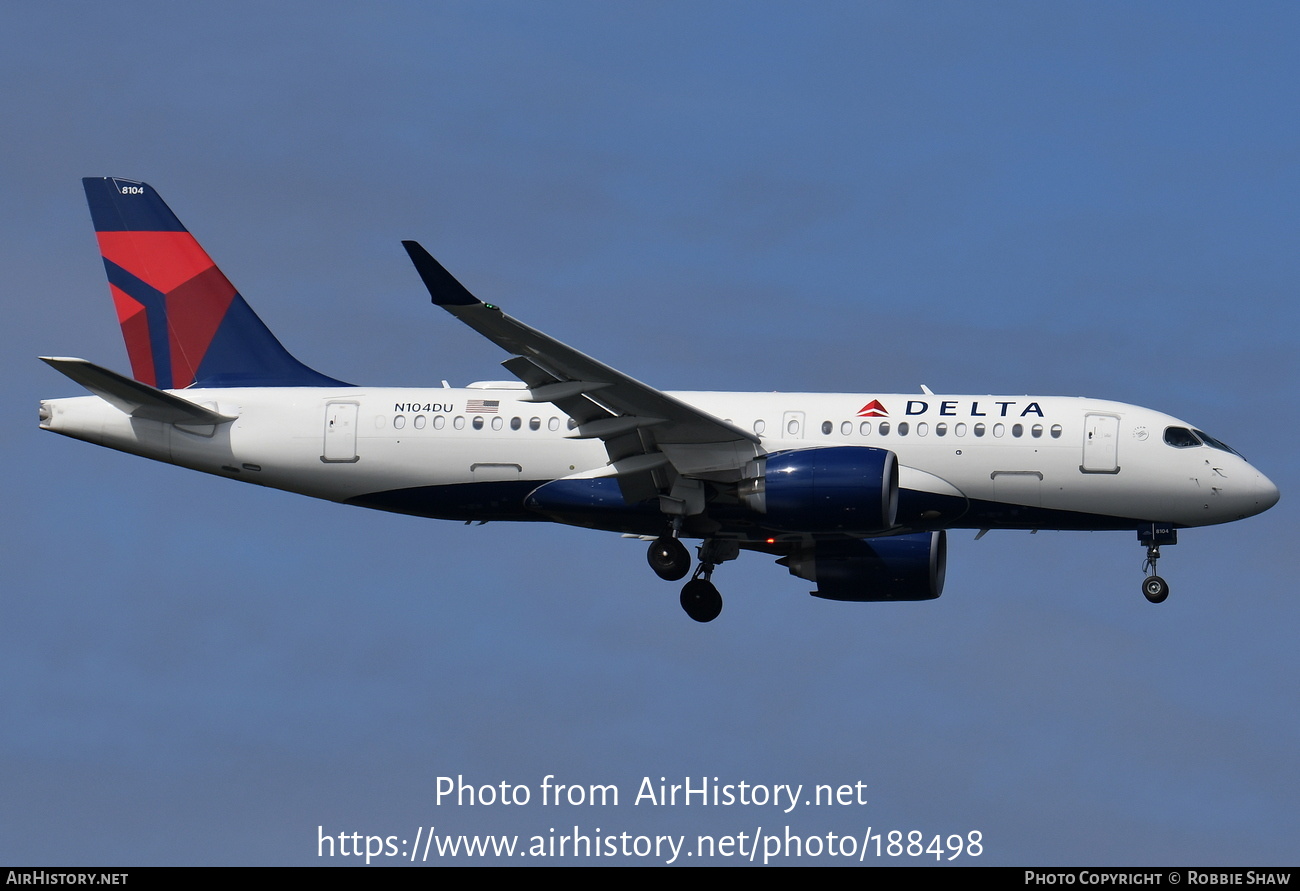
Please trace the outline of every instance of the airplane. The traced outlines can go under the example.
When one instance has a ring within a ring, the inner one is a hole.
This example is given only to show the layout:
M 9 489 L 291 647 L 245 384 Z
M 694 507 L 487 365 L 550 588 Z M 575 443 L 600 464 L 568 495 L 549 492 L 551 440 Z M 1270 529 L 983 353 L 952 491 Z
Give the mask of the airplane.
M 79 358 L 41 357 L 93 395 L 40 401 L 41 429 L 190 469 L 350 505 L 465 523 L 547 521 L 614 532 L 648 541 L 647 562 L 664 581 L 687 580 L 678 597 L 689 618 L 706 623 L 720 615 L 723 599 L 711 579 L 717 566 L 750 551 L 772 556 L 793 575 L 816 584 L 812 596 L 839 601 L 918 601 L 939 598 L 946 578 L 947 530 L 1128 530 L 1146 547 L 1144 594 L 1154 604 L 1166 599 L 1170 586 L 1155 572 L 1161 546 L 1176 544 L 1179 529 L 1230 522 L 1261 513 L 1279 500 L 1277 487 L 1233 449 L 1185 421 L 1139 406 L 1082 397 L 915 394 L 663 392 L 537 331 L 474 296 L 416 241 L 402 242 L 432 302 L 512 355 L 501 364 L 517 379 L 430 388 L 356 386 L 321 374 L 296 360 L 267 328 L 150 185 L 122 178 L 85 178 L 83 184 L 133 373 L 128 377 Z M 683 540 L 699 540 L 694 560 Z

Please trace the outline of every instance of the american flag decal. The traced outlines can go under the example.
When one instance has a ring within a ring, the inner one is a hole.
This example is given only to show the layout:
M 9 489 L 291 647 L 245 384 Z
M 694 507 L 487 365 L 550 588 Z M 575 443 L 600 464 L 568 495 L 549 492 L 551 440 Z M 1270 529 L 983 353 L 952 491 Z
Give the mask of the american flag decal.
M 466 408 L 466 413 L 497 413 L 499 408 L 499 400 L 490 400 L 472 399 L 467 401 Z

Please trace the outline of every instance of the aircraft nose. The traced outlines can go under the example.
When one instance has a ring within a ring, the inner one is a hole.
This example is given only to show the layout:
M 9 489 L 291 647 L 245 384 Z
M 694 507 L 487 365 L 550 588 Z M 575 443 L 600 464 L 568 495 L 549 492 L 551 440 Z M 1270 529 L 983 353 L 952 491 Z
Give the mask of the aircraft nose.
M 1260 472 L 1256 471 L 1255 478 L 1255 491 L 1257 511 L 1262 512 L 1267 510 L 1276 504 L 1280 498 L 1280 494 L 1275 484 Z

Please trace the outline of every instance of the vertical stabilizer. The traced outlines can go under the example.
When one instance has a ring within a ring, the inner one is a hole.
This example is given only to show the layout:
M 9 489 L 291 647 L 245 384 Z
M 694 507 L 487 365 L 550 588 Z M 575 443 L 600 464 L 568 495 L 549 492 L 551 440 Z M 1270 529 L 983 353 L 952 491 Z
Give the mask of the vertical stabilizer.
M 153 189 L 144 183 L 117 178 L 84 178 L 83 183 L 135 380 L 159 388 L 267 386 L 348 386 L 302 365 L 282 346 Z

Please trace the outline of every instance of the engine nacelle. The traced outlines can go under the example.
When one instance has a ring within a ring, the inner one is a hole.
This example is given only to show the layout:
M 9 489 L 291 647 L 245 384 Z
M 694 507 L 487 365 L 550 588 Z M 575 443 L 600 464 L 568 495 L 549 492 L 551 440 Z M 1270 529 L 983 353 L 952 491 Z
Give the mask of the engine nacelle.
M 818 587 L 812 596 L 841 601 L 910 601 L 936 599 L 942 594 L 946 570 L 946 531 L 939 531 L 865 540 L 822 542 L 781 560 L 795 576 L 815 582 Z
M 778 531 L 868 533 L 886 531 L 894 525 L 898 506 L 899 478 L 896 456 L 890 451 L 871 447 L 842 446 L 777 452 L 760 459 L 761 469 L 757 477 L 742 483 L 741 496 L 746 507 L 763 515 L 762 525 Z

